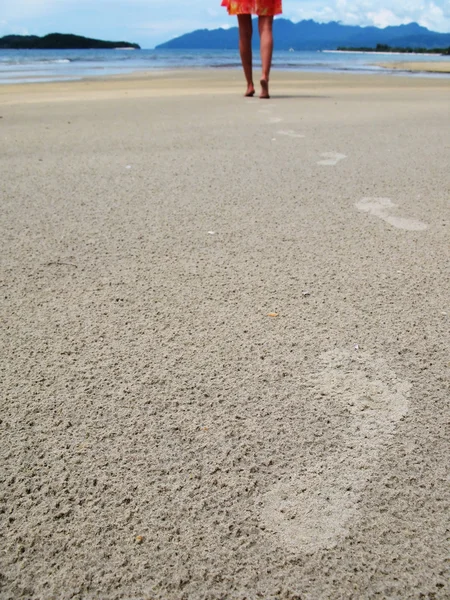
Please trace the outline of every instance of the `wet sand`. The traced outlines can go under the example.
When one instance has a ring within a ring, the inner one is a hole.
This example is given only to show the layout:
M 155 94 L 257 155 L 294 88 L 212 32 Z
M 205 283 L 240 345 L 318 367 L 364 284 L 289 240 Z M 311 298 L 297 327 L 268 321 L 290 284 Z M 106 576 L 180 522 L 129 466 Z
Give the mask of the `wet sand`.
M 2 321 L 0 592 L 0 599 L 289 600 L 448 598 L 448 449 L 450 345 L 449 79 L 274 73 L 271 101 L 241 98 L 244 89 L 239 71 L 198 71 L 52 84 L 0 86 Z

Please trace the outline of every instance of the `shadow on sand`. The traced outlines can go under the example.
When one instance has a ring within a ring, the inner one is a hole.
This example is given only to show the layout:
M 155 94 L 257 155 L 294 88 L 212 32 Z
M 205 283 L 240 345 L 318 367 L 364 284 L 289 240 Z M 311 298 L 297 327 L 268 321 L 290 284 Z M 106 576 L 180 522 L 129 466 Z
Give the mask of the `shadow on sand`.
M 280 95 L 271 93 L 270 99 L 272 100 L 293 99 L 332 99 L 332 96 L 314 95 L 294 94 L 284 95 Z

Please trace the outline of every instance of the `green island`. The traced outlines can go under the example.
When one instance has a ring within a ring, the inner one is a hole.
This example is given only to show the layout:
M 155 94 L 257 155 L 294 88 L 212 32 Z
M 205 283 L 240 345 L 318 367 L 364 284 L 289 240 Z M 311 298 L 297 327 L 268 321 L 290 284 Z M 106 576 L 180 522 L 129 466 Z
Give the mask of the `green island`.
M 446 48 L 426 48 L 420 47 L 416 48 L 408 47 L 395 47 L 385 44 L 377 44 L 375 48 L 369 47 L 346 47 L 342 46 L 337 48 L 338 51 L 367 52 L 399 53 L 410 54 L 435 54 L 447 56 L 450 56 L 450 47 Z
M 111 41 L 106 41 L 70 34 L 52 33 L 41 37 L 37 36 L 8 35 L 0 38 L 0 49 L 10 49 L 19 50 L 23 49 L 44 50 L 56 49 L 61 50 L 86 49 L 141 49 L 138 44 L 121 41 L 117 42 Z

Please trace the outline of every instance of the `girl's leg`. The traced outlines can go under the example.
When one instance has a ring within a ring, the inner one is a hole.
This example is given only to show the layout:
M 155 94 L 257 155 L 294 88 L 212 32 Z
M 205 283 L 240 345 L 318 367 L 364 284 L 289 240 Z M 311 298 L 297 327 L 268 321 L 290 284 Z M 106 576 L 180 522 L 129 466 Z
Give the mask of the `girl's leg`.
M 259 23 L 260 43 L 262 67 L 261 88 L 261 98 L 269 98 L 269 80 L 272 61 L 273 49 L 273 16 L 259 16 Z
M 253 28 L 251 15 L 244 14 L 246 15 L 238 15 L 239 32 L 240 40 L 239 45 L 242 64 L 247 84 L 246 96 L 253 96 L 255 92 L 254 88 L 252 70 L 252 40 Z

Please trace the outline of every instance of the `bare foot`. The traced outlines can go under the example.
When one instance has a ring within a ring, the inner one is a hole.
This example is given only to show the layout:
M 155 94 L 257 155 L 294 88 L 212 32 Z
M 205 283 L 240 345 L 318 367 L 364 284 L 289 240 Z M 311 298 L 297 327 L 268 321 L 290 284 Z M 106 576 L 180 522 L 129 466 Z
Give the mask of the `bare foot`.
M 263 78 L 263 79 L 260 80 L 261 90 L 260 98 L 263 99 L 270 99 L 269 91 L 269 87 L 268 80 L 267 80 Z
M 253 97 L 255 93 L 255 89 L 253 83 L 252 83 L 248 85 L 247 90 L 245 94 L 245 97 Z

